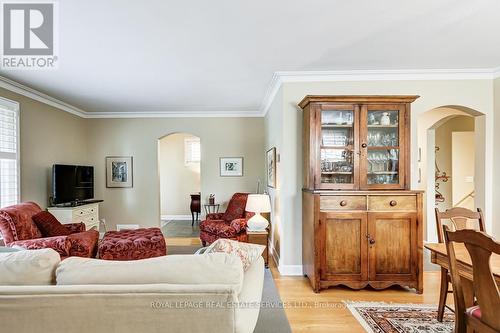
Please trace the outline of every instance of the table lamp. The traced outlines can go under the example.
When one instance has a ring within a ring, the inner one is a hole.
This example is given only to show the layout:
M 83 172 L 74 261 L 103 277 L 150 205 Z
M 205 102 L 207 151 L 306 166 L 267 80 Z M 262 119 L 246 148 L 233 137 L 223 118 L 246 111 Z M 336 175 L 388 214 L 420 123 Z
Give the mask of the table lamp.
M 247 225 L 249 231 L 263 231 L 267 229 L 269 222 L 259 213 L 266 213 L 271 212 L 270 197 L 266 194 L 249 194 L 247 200 L 246 207 L 246 211 L 255 213 L 255 215 L 248 220 Z

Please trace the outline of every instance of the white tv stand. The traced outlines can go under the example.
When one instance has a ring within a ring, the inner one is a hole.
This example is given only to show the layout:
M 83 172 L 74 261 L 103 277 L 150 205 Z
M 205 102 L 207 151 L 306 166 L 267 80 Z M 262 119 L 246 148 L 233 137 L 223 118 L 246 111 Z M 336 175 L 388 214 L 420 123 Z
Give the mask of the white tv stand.
M 84 222 L 87 231 L 93 228 L 99 231 L 99 203 L 85 204 L 87 205 L 60 207 L 50 207 L 46 209 L 54 216 L 63 224 L 75 223 Z

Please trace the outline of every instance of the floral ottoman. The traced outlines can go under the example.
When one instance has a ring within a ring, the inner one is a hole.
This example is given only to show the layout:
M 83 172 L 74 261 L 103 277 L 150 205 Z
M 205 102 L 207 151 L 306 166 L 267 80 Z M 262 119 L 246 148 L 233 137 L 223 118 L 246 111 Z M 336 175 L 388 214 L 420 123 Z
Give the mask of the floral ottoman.
M 143 228 L 131 230 L 113 231 L 106 232 L 98 247 L 99 258 L 106 260 L 135 260 L 162 256 L 166 255 L 166 244 L 164 236 L 159 228 Z

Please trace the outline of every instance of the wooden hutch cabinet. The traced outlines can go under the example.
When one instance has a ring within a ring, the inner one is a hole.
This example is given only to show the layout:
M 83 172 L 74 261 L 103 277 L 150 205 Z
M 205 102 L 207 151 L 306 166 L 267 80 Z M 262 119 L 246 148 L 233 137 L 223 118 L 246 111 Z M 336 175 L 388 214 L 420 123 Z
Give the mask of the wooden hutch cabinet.
M 308 277 L 315 292 L 336 285 L 344 285 L 357 290 L 369 285 L 376 289 L 397 285 L 412 287 L 419 293 L 423 292 L 422 223 L 422 191 L 410 191 L 410 104 L 419 96 L 306 96 L 299 105 L 303 110 L 303 150 L 304 154 L 303 179 L 303 230 L 302 241 L 304 274 Z

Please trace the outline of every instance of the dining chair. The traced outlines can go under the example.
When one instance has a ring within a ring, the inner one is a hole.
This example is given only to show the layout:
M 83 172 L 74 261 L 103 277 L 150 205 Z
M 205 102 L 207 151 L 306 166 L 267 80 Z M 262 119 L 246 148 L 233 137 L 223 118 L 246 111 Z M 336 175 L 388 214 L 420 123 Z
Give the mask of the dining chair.
M 500 242 L 496 241 L 485 233 L 472 230 L 464 230 L 452 231 L 445 225 L 443 230 L 449 261 L 449 265 L 455 303 L 455 333 L 466 333 L 467 331 L 481 333 L 496 333 L 500 332 L 500 317 L 499 313 L 500 305 L 500 293 L 492 273 L 490 265 L 490 258 L 493 253 L 500 255 Z M 457 262 L 455 254 L 454 243 L 463 243 L 465 246 L 470 256 L 473 269 L 473 279 L 472 283 L 477 305 L 466 308 L 461 277 L 458 272 Z
M 435 212 L 438 236 L 438 243 L 444 243 L 443 228 L 444 222 L 449 221 L 449 227 L 453 230 L 473 229 L 485 232 L 483 213 L 479 207 L 476 212 L 462 207 L 455 207 L 442 212 L 440 212 L 436 207 Z M 437 318 L 438 321 L 442 322 L 445 308 L 447 308 L 452 311 L 455 311 L 446 305 L 447 295 L 453 291 L 448 288 L 451 281 L 449 273 L 446 268 L 441 268 L 440 294 L 439 298 Z

